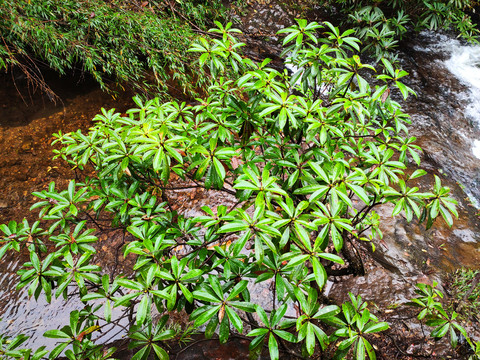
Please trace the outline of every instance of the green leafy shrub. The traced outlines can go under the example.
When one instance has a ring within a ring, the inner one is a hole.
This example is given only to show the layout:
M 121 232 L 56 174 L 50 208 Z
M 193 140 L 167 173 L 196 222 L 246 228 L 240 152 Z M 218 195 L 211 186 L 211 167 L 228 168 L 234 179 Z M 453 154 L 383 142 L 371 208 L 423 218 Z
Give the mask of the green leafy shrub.
M 376 55 L 378 60 L 384 56 L 392 57 L 399 41 L 405 36 L 408 30 L 419 31 L 425 29 L 435 30 L 453 28 L 458 34 L 469 41 L 478 42 L 479 31 L 467 12 L 477 5 L 479 1 L 467 0 L 450 0 L 446 1 L 432 0 L 410 0 L 406 1 L 390 0 L 386 1 L 364 0 L 359 1 L 345 0 L 335 0 L 346 17 L 346 23 L 355 29 L 357 35 L 366 45 L 364 50 L 368 50 Z
M 54 153 L 77 168 L 94 174 L 81 183 L 72 181 L 66 190 L 57 189 L 53 183 L 47 189 L 33 194 L 41 200 L 31 208 L 39 210 L 39 221 L 3 224 L 0 253 L 27 248 L 31 259 L 20 271 L 20 287 L 27 287 L 30 295 L 49 298 L 79 293 L 86 309 L 72 313 L 70 324 L 44 334 L 60 341 L 48 357 L 55 358 L 64 350 L 69 359 L 105 358 L 96 339 L 99 330 L 118 320 L 111 315 L 115 309 L 122 309 L 120 319 L 127 319 L 131 346 L 140 348 L 133 359 L 146 359 L 151 351 L 160 359 L 168 358 L 165 341 L 178 339 L 182 335 L 166 324 L 170 311 L 187 311 L 195 327 L 203 329 L 208 338 L 216 333 L 223 344 L 236 331 L 252 338 L 250 349 L 255 353 L 267 345 L 272 359 L 278 359 L 283 348 L 309 356 L 333 351 L 337 360 L 351 354 L 357 359 L 376 358 L 370 336 L 389 327 L 374 316 L 360 298 L 350 294 L 350 301 L 339 306 L 326 303 L 322 291 L 329 277 L 364 273 L 359 247 L 363 244 L 374 247 L 374 239 L 381 236 L 379 215 L 374 210 L 383 204 L 393 203 L 393 216 L 403 212 L 410 222 L 414 217 L 430 226 L 439 214 L 451 226 L 456 204 L 437 176 L 432 191 L 421 192 L 409 183 L 426 172 L 420 169 L 406 172 L 407 165 L 418 166 L 420 150 L 406 128 L 409 119 L 389 93 L 397 91 L 406 98 L 413 91 L 399 81 L 406 74 L 384 59 L 385 72 L 375 75 L 375 69 L 350 53 L 360 50 L 358 41 L 350 31 L 342 32 L 328 22 L 322 25 L 299 20 L 297 25 L 284 30 L 285 60 L 294 69 L 293 73 L 268 68 L 269 59 L 258 64 L 238 53 L 241 47 L 230 24 L 211 30 L 220 36 L 214 39 L 201 38 L 190 50 L 199 53 L 199 67 L 206 67 L 207 94 L 195 104 L 135 99 L 137 107 L 122 114 L 103 110 L 88 133 L 57 134 L 61 148 Z M 135 263 L 131 271 L 112 278 L 93 262 L 97 238 L 104 228 L 116 227 L 125 237 L 124 256 L 135 255 Z M 231 198 L 233 205 L 202 206 L 203 215 L 190 218 L 174 210 L 175 204 L 169 195 L 178 188 L 215 190 Z M 269 308 L 257 302 L 250 292 L 258 283 L 267 283 L 272 289 Z M 157 324 L 152 323 L 153 307 L 163 316 Z M 377 84 L 369 84 L 364 74 L 371 72 Z M 181 179 L 172 184 L 172 174 Z
M 195 87 L 195 76 L 189 71 L 188 66 L 192 59 L 187 52 L 190 43 L 196 36 L 196 30 L 204 28 L 208 18 L 215 18 L 219 9 L 219 2 L 193 1 L 170 2 L 170 6 L 160 1 L 133 2 L 129 1 L 77 0 L 60 1 L 52 0 L 0 0 L 0 7 L 0 70 L 16 67 L 25 73 L 28 79 L 48 90 L 38 66 L 39 63 L 45 63 L 61 75 L 78 70 L 91 74 L 103 89 L 115 90 L 112 83 L 134 86 L 138 92 L 163 92 L 172 84 L 172 78 L 183 91 L 192 91 Z

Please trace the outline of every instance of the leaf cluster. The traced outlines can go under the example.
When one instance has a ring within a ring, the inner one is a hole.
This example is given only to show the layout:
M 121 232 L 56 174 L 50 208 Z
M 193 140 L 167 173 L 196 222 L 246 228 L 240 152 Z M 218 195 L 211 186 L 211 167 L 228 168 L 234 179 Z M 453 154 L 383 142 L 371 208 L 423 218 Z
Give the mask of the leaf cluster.
M 479 2 L 471 0 L 451 0 L 447 1 L 431 0 L 411 0 L 407 1 L 391 0 L 378 2 L 367 0 L 358 1 L 346 0 L 337 0 L 332 2 L 340 6 L 340 11 L 346 15 L 345 23 L 354 28 L 357 35 L 366 45 L 363 51 L 368 51 L 377 57 L 377 62 L 381 57 L 395 58 L 394 53 L 399 41 L 405 37 L 409 31 L 418 32 L 425 29 L 433 30 L 444 29 L 453 29 L 463 38 L 471 42 L 478 42 L 479 31 L 469 14 Z

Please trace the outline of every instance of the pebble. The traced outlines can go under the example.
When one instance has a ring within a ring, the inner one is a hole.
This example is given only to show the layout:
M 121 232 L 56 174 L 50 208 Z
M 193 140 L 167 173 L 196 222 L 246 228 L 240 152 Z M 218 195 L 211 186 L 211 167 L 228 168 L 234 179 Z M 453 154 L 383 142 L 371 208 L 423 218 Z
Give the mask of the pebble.
M 32 144 L 33 143 L 24 143 L 21 147 L 18 152 L 21 153 L 27 153 L 31 152 Z

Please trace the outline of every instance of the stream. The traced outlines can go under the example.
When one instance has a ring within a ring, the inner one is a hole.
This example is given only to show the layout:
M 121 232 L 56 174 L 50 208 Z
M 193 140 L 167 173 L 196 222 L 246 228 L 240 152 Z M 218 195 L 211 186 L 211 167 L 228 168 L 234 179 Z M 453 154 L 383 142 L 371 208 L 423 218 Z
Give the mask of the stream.
M 75 175 L 63 161 L 52 161 L 53 154 L 51 144 L 54 139 L 52 134 L 61 131 L 65 133 L 79 129 L 87 130 L 91 124 L 91 119 L 100 111 L 101 107 L 109 108 L 114 107 L 123 112 L 134 105 L 131 93 L 123 93 L 116 99 L 100 90 L 97 84 L 91 81 L 82 81 L 79 77 L 63 79 L 47 71 L 46 75 L 50 85 L 57 94 L 62 94 L 62 99 L 55 104 L 35 89 L 29 86 L 21 74 L 8 74 L 0 75 L 0 141 L 0 223 L 8 223 L 11 219 L 20 222 L 25 216 L 31 223 L 37 219 L 28 210 L 36 201 L 30 193 L 46 188 L 51 181 L 63 188 Z M 70 311 L 83 308 L 81 302 L 70 301 L 65 303 L 62 298 L 52 299 L 52 303 L 48 304 L 42 295 L 37 301 L 28 298 L 27 289 L 15 290 L 18 279 L 16 273 L 22 263 L 28 261 L 26 254 L 7 253 L 0 263 L 0 333 L 11 335 L 22 333 L 32 337 L 28 343 L 35 347 L 44 345 L 52 349 L 56 340 L 44 338 L 43 333 L 55 326 L 68 323 Z M 104 262 L 107 266 L 114 261 L 110 257 Z M 115 246 L 114 238 L 111 244 Z
M 450 35 L 422 32 L 419 36 L 401 44 L 400 63 L 410 74 L 405 83 L 416 91 L 417 98 L 410 97 L 403 107 L 413 118 L 409 134 L 417 137 L 417 142 L 424 150 L 422 165 L 431 175 L 420 183 L 420 187 L 432 184 L 433 174 L 441 176 L 443 182 L 449 186 L 458 202 L 459 218 L 451 229 L 440 220 L 428 231 L 414 223 L 409 224 L 402 216 L 391 219 L 391 207 L 385 206 L 379 211 L 383 219 L 384 239 L 377 244 L 377 250 L 371 255 L 374 260 L 366 263 L 367 275 L 330 283 L 327 290 L 332 297 L 342 301 L 350 290 L 381 307 L 404 302 L 413 294 L 412 283 L 442 281 L 442 274 L 463 266 L 480 268 L 480 222 L 478 214 L 480 203 L 480 46 L 467 45 Z M 75 176 L 62 162 L 51 160 L 51 134 L 60 130 L 64 132 L 88 128 L 94 115 L 103 107 L 124 111 L 132 106 L 130 93 L 121 94 L 117 99 L 101 92 L 94 84 L 73 85 L 70 79 L 55 79 L 56 91 L 62 95 L 63 103 L 53 104 L 19 80 L 14 88 L 10 76 L 2 75 L 0 94 L 0 217 L 0 224 L 12 220 L 21 221 L 34 200 L 29 193 L 39 191 L 54 180 L 61 186 Z M 41 297 L 38 302 L 28 298 L 26 290 L 15 290 L 17 265 L 26 259 L 19 257 L 6 256 L 0 264 L 0 332 L 12 335 L 22 332 L 31 336 L 30 344 L 36 347 L 43 345 L 51 348 L 55 342 L 41 336 L 44 331 L 67 323 L 70 310 L 81 308 L 81 303 L 60 299 L 48 305 Z M 294 16 L 277 4 L 250 6 L 241 27 L 249 33 L 265 32 L 270 34 L 292 23 Z M 178 200 L 178 210 L 189 216 L 200 215 L 200 206 L 232 202 L 231 198 L 199 191 L 179 191 L 174 195 Z M 256 41 L 252 51 L 259 56 L 276 56 L 278 48 Z M 253 293 L 258 298 L 265 297 L 268 287 L 257 287 Z M 115 239 L 101 239 L 99 246 L 115 246 Z M 113 255 L 103 260 L 107 270 L 116 259 Z M 239 360 L 245 355 L 240 351 Z

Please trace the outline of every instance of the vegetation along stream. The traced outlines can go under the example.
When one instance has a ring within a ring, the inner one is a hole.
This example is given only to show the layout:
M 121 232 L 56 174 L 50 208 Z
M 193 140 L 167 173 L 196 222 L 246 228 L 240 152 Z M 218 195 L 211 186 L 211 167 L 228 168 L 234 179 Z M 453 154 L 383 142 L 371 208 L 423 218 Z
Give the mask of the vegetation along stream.
M 37 62 L 44 78 L 31 81 L 37 72 L 22 70 L 21 51 L 7 57 L 0 47 L 0 58 L 13 61 L 0 76 L 0 221 L 1 227 L 0 297 L 0 358 L 141 359 L 248 359 L 298 359 L 382 358 L 478 359 L 480 355 L 479 291 L 480 239 L 480 46 L 457 37 L 458 30 L 440 31 L 424 24 L 422 32 L 409 23 L 392 57 L 379 52 L 357 26 L 356 32 L 339 35 L 363 16 L 375 16 L 382 6 L 367 6 L 358 12 L 348 1 L 296 2 L 274 0 L 233 2 L 203 8 L 203 1 L 144 1 L 120 6 L 122 15 L 144 13 L 143 24 L 153 24 L 155 17 L 182 24 L 167 35 L 147 33 L 148 25 L 128 24 L 146 39 L 157 37 L 166 44 L 158 58 L 149 41 L 141 55 L 125 44 L 131 61 L 125 65 L 114 56 L 99 58 L 97 66 L 78 68 L 85 58 L 75 57 L 73 74 L 59 76 L 60 67 Z M 422 151 L 401 155 L 402 122 L 392 124 L 401 107 L 410 118 L 404 139 L 413 137 Z M 416 205 L 401 207 L 394 194 L 411 175 L 408 187 L 420 193 Z M 97 21 L 106 11 L 103 0 L 96 10 L 80 10 L 100 38 Z M 357 35 L 373 51 L 354 58 Z M 316 61 L 325 63 L 322 76 L 302 73 Z M 424 319 L 407 303 L 417 296 L 416 306 L 427 302 Z M 226 18 L 244 33 L 234 32 L 211 20 Z M 148 98 L 165 88 L 161 100 L 131 99 L 139 90 Z M 47 233 L 34 232 L 39 211 Z M 422 22 L 422 15 L 411 7 L 409 20 Z M 382 118 L 388 113 L 391 119 L 359 126 L 369 118 Z M 188 70 L 198 54 L 204 69 Z M 306 29 L 299 17 L 323 24 Z M 242 56 L 234 55 L 239 41 L 247 43 Z M 203 37 L 187 54 L 185 42 Z M 147 71 L 134 68 L 142 61 L 154 65 Z M 394 170 L 378 176 L 379 170 L 389 162 Z M 433 211 L 435 198 L 448 204 Z M 107 58 L 118 66 L 116 70 L 100 62 Z M 18 348 L 38 348 L 37 357 Z M 341 130 L 332 129 L 343 121 L 352 123 Z M 458 216 L 447 206 L 455 199 Z M 376 142 L 362 147 L 362 137 Z M 444 299 L 433 292 L 437 282 Z M 404 77 L 393 69 L 403 69 L 410 74 Z M 82 135 L 61 136 L 81 129 Z M 176 38 L 176 30 L 185 36 L 175 44 Z M 3 14 L 0 31 L 4 31 L 6 18 Z M 360 150 L 347 142 L 350 135 Z M 356 112 L 355 101 L 366 110 Z M 122 352 L 107 352 L 114 345 Z M 269 57 L 272 62 L 256 66 Z M 379 93 L 383 80 L 388 86 Z

